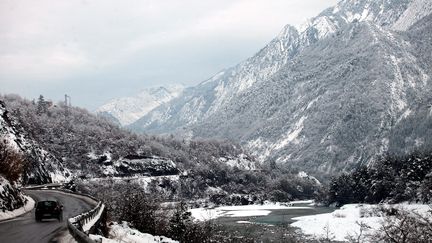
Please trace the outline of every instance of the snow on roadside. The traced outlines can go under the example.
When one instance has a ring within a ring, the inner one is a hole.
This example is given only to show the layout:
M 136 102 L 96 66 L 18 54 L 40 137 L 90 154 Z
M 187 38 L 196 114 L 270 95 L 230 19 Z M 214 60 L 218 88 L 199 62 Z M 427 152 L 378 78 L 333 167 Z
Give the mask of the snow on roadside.
M 290 209 L 312 209 L 311 207 L 295 206 L 291 206 L 291 205 L 307 203 L 311 203 L 313 201 L 299 201 L 297 202 L 292 202 L 288 204 L 274 203 L 266 203 L 262 205 L 253 205 L 231 206 L 224 206 L 213 208 L 195 208 L 189 210 L 194 218 L 199 221 L 204 221 L 214 219 L 221 217 L 242 217 L 265 216 L 271 214 L 271 210 Z
M 371 229 L 363 229 L 363 234 L 369 234 L 379 229 L 380 226 L 384 219 L 380 214 L 376 213 L 376 210 L 380 205 L 358 204 L 348 204 L 331 213 L 320 214 L 293 218 L 296 222 L 292 223 L 291 226 L 298 227 L 306 234 L 316 238 L 327 237 L 327 235 L 337 241 L 345 241 L 347 236 L 357 236 L 360 231 L 360 224 L 367 225 Z M 385 207 L 394 207 L 403 209 L 409 211 L 414 211 L 421 214 L 425 214 L 431 208 L 427 205 L 419 204 L 398 204 L 394 205 L 382 205 Z
M 100 240 L 106 243 L 115 243 L 119 242 L 126 243 L 180 243 L 164 236 L 154 236 L 150 234 L 144 233 L 132 228 L 130 228 L 126 222 L 121 223 L 123 224 L 114 223 L 111 227 L 109 234 L 109 238 L 105 238 L 99 235 L 90 235 L 90 238 L 94 240 Z
M 32 198 L 28 196 L 23 196 L 25 197 L 27 201 L 25 205 L 23 207 L 16 209 L 12 211 L 8 211 L 2 212 L 0 210 L 0 221 L 1 221 L 17 217 L 30 211 L 34 208 L 35 202 Z

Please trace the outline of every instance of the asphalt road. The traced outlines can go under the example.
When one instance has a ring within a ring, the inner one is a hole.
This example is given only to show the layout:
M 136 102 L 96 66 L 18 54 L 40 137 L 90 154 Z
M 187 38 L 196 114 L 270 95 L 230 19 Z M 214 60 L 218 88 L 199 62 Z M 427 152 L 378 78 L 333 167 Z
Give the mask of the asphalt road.
M 55 238 L 63 232 L 67 230 L 66 222 L 68 218 L 72 217 L 89 210 L 96 205 L 94 201 L 87 198 L 57 191 L 43 190 L 28 190 L 24 192 L 33 198 L 36 202 L 40 200 L 52 199 L 56 199 L 64 205 L 63 214 L 64 220 L 60 222 L 55 219 L 45 219 L 41 222 L 36 222 L 34 213 L 34 209 L 30 212 L 16 218 L 1 222 L 0 223 L 0 243 L 33 243 L 56 242 Z

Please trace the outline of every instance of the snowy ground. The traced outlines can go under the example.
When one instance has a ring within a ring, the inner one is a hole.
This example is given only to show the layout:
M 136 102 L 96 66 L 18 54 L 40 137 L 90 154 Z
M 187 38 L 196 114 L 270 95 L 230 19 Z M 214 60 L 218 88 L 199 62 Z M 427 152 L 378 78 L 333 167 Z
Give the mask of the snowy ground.
M 358 236 L 360 231 L 360 224 L 364 224 L 371 228 L 369 229 L 365 229 L 363 233 L 364 235 L 369 234 L 377 230 L 380 226 L 384 219 L 381 214 L 374 213 L 379 206 L 378 205 L 358 204 L 348 204 L 331 213 L 322 214 L 292 218 L 298 221 L 291 224 L 292 226 L 300 228 L 305 234 L 310 235 L 314 238 L 327 238 L 327 236 L 332 239 L 338 241 L 345 241 L 348 236 Z M 424 214 L 431 209 L 428 205 L 418 204 L 398 204 L 390 206 L 393 207 L 404 209 L 410 211 L 414 211 L 421 214 Z M 387 208 L 391 205 L 383 205 Z
M 224 206 L 213 208 L 195 208 L 190 210 L 193 218 L 200 221 L 204 221 L 214 219 L 221 217 L 241 217 L 264 216 L 271 214 L 271 210 L 286 209 L 310 209 L 310 207 L 299 207 L 293 205 L 300 204 L 309 204 L 313 201 L 296 201 L 287 204 L 275 203 L 266 203 L 262 205 L 255 205 L 233 206 Z
M 126 243 L 177 243 L 179 242 L 163 236 L 155 236 L 141 232 L 128 226 L 124 221 L 122 224 L 114 223 L 111 227 L 109 238 L 105 238 L 99 235 L 90 235 L 90 238 L 94 240 L 102 240 L 102 242 L 111 243 L 115 243 L 119 242 Z
M 25 196 L 26 200 L 27 198 L 27 202 L 24 206 L 24 207 L 19 208 L 12 211 L 8 211 L 2 212 L 0 210 L 0 221 L 1 221 L 17 217 L 30 211 L 34 208 L 35 203 L 33 199 L 31 197 Z

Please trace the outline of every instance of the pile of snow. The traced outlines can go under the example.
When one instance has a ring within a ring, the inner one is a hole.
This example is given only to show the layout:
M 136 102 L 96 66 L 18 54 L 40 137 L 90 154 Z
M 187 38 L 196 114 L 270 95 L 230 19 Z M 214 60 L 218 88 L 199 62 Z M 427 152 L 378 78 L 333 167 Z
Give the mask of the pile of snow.
M 270 203 L 268 202 L 262 205 L 253 205 L 231 206 L 224 206 L 213 208 L 198 208 L 190 209 L 193 218 L 199 221 L 205 221 L 222 217 L 246 217 L 261 216 L 265 216 L 269 215 L 272 211 L 270 210 L 293 209 L 312 209 L 311 207 L 291 206 L 293 205 L 303 203 L 310 203 L 313 201 L 300 201 L 286 204 L 284 203 Z
M 115 243 L 119 242 L 128 243 L 177 243 L 179 242 L 163 236 L 154 236 L 150 234 L 144 233 L 132 228 L 130 228 L 126 222 L 121 223 L 123 224 L 114 223 L 111 227 L 109 234 L 109 238 L 105 238 L 99 235 L 90 235 L 90 238 L 94 240 L 109 243 Z
M 359 236 L 362 224 L 368 227 L 363 229 L 363 234 L 367 235 L 372 233 L 379 229 L 384 219 L 383 215 L 379 213 L 379 207 L 383 205 L 353 204 L 348 204 L 331 213 L 322 214 L 292 218 L 298 222 L 291 223 L 291 226 L 298 227 L 306 234 L 316 238 L 328 237 L 336 241 L 345 241 L 350 236 Z M 393 207 L 400 208 L 405 210 L 422 214 L 426 214 L 430 208 L 428 205 L 418 204 L 398 204 L 396 205 L 384 205 L 386 207 Z

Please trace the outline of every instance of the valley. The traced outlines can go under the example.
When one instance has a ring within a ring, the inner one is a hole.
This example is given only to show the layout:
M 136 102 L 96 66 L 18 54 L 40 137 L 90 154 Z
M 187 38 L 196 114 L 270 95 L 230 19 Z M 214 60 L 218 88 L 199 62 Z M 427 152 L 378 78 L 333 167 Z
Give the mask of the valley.
M 119 89 L 113 98 L 93 110 L 71 105 L 71 96 L 65 95 L 65 101 L 53 101 L 42 94 L 35 98 L 0 91 L 0 219 L 8 219 L 0 222 L 0 239 L 9 242 L 53 242 L 61 235 L 71 240 L 90 242 L 210 243 L 219 242 L 259 243 L 268 242 L 429 242 L 432 237 L 432 103 L 432 2 L 428 0 L 342 0 L 299 25 L 287 25 L 255 54 L 201 82 L 186 86 L 174 82 L 152 85 L 144 80 L 141 90 L 127 96 Z M 65 204 L 65 222 L 35 223 L 33 216 L 31 196 L 36 201 L 54 197 Z M 147 44 L 141 37 L 140 41 L 135 40 L 122 45 L 128 54 L 117 56 L 121 61 Z M 140 67 L 144 70 L 167 74 L 179 69 Z M 139 75 L 131 81 L 122 80 L 124 89 L 140 80 Z M 98 67 L 87 65 L 97 70 L 116 63 L 108 62 Z M 98 85 L 102 95 L 114 92 Z M 176 32 L 179 38 L 185 38 L 184 32 Z M 64 61 L 81 59 L 56 58 Z M 114 77 L 106 78 L 107 86 Z M 44 90 L 56 89 L 54 84 Z M 56 190 L 46 190 L 55 184 Z M 193 60 L 197 67 L 203 63 Z

